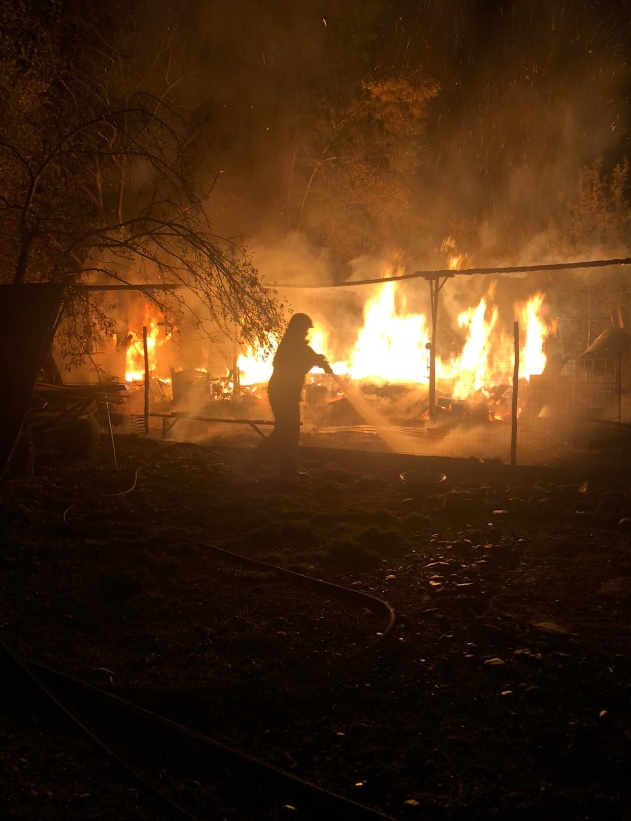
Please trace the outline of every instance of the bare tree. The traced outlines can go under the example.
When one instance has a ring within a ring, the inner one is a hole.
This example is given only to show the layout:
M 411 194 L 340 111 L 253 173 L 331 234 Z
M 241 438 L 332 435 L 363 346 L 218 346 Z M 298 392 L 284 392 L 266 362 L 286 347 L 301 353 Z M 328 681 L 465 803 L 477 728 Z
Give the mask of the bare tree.
M 208 216 L 208 204 L 218 174 L 208 182 L 197 177 L 195 145 L 206 125 L 193 108 L 182 106 L 180 92 L 192 74 L 187 55 L 182 53 L 172 30 L 155 50 L 142 47 L 134 15 L 122 17 L 107 29 L 101 21 L 66 12 L 44 22 L 19 2 L 4 15 L 0 134 L 0 174 L 4 182 L 0 200 L 0 278 L 5 282 L 55 281 L 65 284 L 64 345 L 69 352 L 81 356 L 89 326 L 96 321 L 102 331 L 113 330 L 113 321 L 82 285 L 111 283 L 130 284 L 156 283 L 174 287 L 168 301 L 153 290 L 147 294 L 162 307 L 176 303 L 203 306 L 207 324 L 234 334 L 235 327 L 241 340 L 266 346 L 269 332 L 283 326 L 283 307 L 276 294 L 263 286 L 249 258 L 244 239 L 217 236 Z

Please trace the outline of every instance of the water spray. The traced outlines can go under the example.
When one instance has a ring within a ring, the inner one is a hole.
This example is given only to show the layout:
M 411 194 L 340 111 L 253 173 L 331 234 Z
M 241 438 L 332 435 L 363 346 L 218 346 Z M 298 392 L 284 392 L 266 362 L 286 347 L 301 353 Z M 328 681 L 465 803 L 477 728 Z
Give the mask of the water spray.
M 332 369 L 328 363 L 324 369 L 326 373 L 330 374 L 345 397 L 367 425 L 374 427 L 377 433 L 382 439 L 390 451 L 397 452 L 414 452 L 419 448 L 412 438 L 393 430 L 391 424 L 379 411 L 375 409 L 356 387 L 349 382 L 344 382 Z

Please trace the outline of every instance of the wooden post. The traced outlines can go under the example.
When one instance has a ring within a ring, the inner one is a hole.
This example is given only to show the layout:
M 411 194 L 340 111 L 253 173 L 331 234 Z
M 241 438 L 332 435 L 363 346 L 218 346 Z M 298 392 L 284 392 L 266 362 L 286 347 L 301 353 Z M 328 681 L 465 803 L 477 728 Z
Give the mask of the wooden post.
M 431 341 L 426 347 L 429 351 L 429 415 L 431 421 L 436 418 L 436 349 L 438 317 L 438 303 L 439 293 L 447 279 L 454 275 L 450 274 L 441 279 L 440 276 L 429 276 L 425 277 L 430 289 L 431 315 Z
M 240 377 L 238 365 L 239 350 L 236 342 L 233 342 L 232 361 L 232 379 L 233 385 L 232 394 L 235 399 L 239 398 L 240 394 Z
M 511 466 L 516 466 L 517 430 L 518 394 L 519 364 L 519 324 L 516 320 L 514 323 L 514 361 L 513 380 L 512 403 L 511 426 L 511 438 L 510 461 Z
M 620 350 L 618 355 L 617 372 L 617 389 L 618 411 L 618 422 L 620 423 L 622 420 L 622 354 Z
M 429 414 L 430 420 L 434 420 L 436 416 L 436 354 L 438 301 L 439 283 L 435 280 L 430 280 L 431 318 L 431 339 L 429 352 L 430 356 L 429 365 Z
M 105 399 L 105 404 L 107 415 L 109 432 L 113 453 L 115 468 L 117 471 L 119 468 L 117 459 L 117 455 L 113 432 L 109 402 Z
M 148 355 L 147 326 L 143 326 L 143 343 L 144 365 L 144 429 L 146 436 L 149 432 L 149 407 L 150 385 L 149 357 Z

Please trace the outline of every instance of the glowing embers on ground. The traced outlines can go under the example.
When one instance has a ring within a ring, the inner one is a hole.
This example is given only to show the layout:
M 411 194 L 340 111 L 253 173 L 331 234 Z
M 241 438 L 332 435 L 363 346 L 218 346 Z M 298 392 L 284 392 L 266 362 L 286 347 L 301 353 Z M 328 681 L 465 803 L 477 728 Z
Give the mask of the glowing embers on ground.
M 429 381 L 429 343 L 431 331 L 425 314 L 407 312 L 405 299 L 396 282 L 387 282 L 378 287 L 364 307 L 363 324 L 347 347 L 348 353 L 343 359 L 335 361 L 329 352 L 340 349 L 340 339 L 331 339 L 317 321 L 309 339 L 313 347 L 326 355 L 332 363 L 335 373 L 353 380 L 412 385 L 427 385 Z M 512 384 L 514 364 L 514 341 L 513 327 L 507 328 L 501 323 L 499 309 L 494 303 L 494 288 L 490 288 L 477 304 L 460 313 L 457 319 L 460 334 L 463 340 L 459 353 L 446 359 L 436 358 L 437 382 L 444 393 L 461 402 L 482 392 L 492 398 L 498 386 Z M 520 378 L 529 379 L 531 375 L 542 373 L 545 364 L 544 343 L 554 329 L 544 318 L 545 296 L 539 292 L 514 306 L 514 314 L 520 329 Z M 238 359 L 242 385 L 263 384 L 271 375 L 273 354 L 258 356 L 251 350 Z

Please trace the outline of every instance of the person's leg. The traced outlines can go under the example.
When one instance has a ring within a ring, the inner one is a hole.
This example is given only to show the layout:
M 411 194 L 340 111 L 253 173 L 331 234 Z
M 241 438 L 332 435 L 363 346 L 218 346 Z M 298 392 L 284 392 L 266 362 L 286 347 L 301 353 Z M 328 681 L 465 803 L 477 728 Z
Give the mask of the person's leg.
M 297 471 L 297 452 L 300 430 L 300 409 L 299 402 L 295 400 L 275 397 L 275 401 L 271 402 L 275 420 L 275 424 L 273 437 L 274 441 L 274 446 L 279 456 L 281 475 L 285 477 L 295 475 Z

